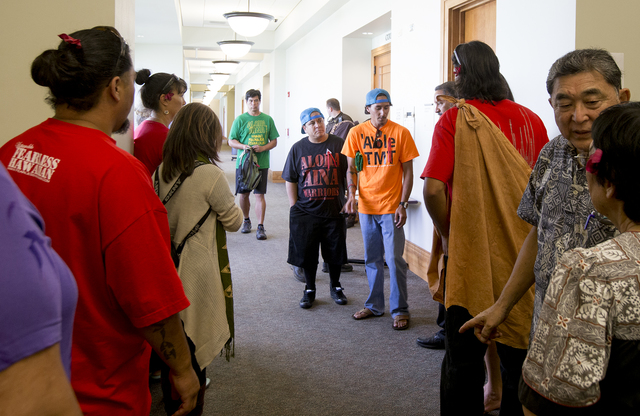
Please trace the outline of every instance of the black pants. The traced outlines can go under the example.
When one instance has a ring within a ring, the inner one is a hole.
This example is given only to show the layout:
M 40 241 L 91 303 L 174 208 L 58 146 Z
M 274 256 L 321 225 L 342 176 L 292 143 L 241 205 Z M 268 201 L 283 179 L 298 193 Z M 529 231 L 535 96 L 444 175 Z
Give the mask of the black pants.
M 446 330 L 445 331 L 446 310 L 445 306 L 441 303 L 438 303 L 438 314 L 436 319 L 436 323 L 441 329 L 437 332 L 443 336 L 445 336 Z
M 185 334 L 190 349 L 192 365 L 200 384 L 200 390 L 198 396 L 196 407 L 187 415 L 192 416 L 199 416 L 203 414 L 204 398 L 204 394 L 206 387 L 206 368 L 201 370 L 195 356 L 195 346 L 191 339 Z M 165 407 L 165 411 L 169 416 L 174 414 L 178 409 L 182 403 L 180 399 L 176 400 L 172 399 L 172 387 L 169 378 L 170 367 L 163 361 L 161 361 L 161 384 L 163 395 L 163 399 Z
M 443 360 L 441 372 L 441 415 L 482 415 L 484 411 L 484 399 L 483 388 L 485 377 L 484 356 L 486 352 L 487 346 L 479 341 L 474 334 L 473 330 L 469 330 L 461 334 L 457 330 L 472 317 L 466 309 L 459 306 L 450 306 L 446 311 L 445 355 Z M 522 407 L 518 399 L 518 383 L 526 353 L 526 349 L 517 349 L 498 343 L 497 348 L 501 363 L 501 371 L 503 387 L 500 416 L 523 415 Z

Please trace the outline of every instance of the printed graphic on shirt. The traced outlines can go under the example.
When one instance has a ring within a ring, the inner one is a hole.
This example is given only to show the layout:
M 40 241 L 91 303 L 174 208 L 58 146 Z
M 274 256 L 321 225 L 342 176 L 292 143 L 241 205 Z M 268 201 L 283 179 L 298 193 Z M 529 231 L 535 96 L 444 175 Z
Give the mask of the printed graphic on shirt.
M 362 140 L 363 154 L 365 165 L 369 167 L 384 167 L 393 166 L 396 152 L 396 139 L 388 136 L 378 131 L 375 136 L 371 136 L 360 133 L 361 139 Z
M 311 199 L 336 199 L 340 195 L 339 184 L 339 176 L 340 161 L 339 154 L 333 154 L 328 148 L 325 154 L 321 154 L 302 156 L 300 161 L 301 173 L 303 180 L 302 190 L 305 197 Z
M 255 120 L 248 122 L 246 127 L 250 134 L 248 141 L 248 145 L 252 146 L 255 145 L 263 145 L 265 137 L 267 137 L 268 129 L 268 123 L 264 120 Z
M 34 146 L 33 144 L 26 145 L 20 142 L 16 144 L 16 150 L 8 164 L 7 169 L 34 177 L 48 183 L 51 179 L 60 162 L 60 159 L 37 152 L 33 150 Z

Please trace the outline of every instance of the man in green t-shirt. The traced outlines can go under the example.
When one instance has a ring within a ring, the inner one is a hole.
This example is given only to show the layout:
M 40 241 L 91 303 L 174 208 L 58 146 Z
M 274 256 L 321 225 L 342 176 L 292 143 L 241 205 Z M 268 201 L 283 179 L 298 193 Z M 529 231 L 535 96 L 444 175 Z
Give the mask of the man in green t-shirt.
M 271 117 L 266 114 L 260 112 L 261 94 L 259 90 L 249 89 L 245 96 L 248 112 L 241 115 L 234 120 L 229 136 L 229 146 L 243 151 L 238 154 L 236 162 L 236 177 L 237 179 L 243 152 L 251 147 L 256 152 L 261 174 L 261 181 L 254 191 L 255 199 L 255 208 L 258 221 L 256 236 L 257 240 L 266 240 L 266 234 L 263 226 L 266 208 L 265 196 L 267 188 L 267 179 L 269 167 L 269 151 L 276 147 L 279 134 Z M 249 192 L 239 192 L 236 180 L 236 194 L 239 194 L 239 204 L 243 212 L 244 220 L 241 230 L 242 233 L 249 233 L 251 229 L 251 222 L 249 217 L 250 207 Z

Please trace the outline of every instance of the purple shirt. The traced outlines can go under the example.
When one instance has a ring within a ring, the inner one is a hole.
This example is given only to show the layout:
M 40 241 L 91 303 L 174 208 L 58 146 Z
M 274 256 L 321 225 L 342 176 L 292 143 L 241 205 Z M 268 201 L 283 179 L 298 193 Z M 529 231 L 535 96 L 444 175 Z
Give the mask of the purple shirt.
M 0 317 L 0 371 L 23 359 L 55 344 L 60 343 L 61 359 L 68 378 L 70 377 L 71 345 L 73 322 L 78 294 L 75 280 L 68 267 L 51 247 L 51 241 L 44 233 L 44 222 L 36 209 L 24 196 L 11 179 L 4 166 L 0 163 Z M 69 220 L 61 217 L 61 221 Z

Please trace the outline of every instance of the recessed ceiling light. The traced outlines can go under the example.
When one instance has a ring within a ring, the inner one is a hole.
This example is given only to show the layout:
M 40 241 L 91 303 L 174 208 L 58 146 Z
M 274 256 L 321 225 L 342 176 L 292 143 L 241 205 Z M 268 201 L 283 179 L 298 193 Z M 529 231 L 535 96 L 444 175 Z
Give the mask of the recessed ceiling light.
M 364 32 L 361 34 L 366 35 L 371 35 L 374 33 L 370 32 Z
M 144 38 L 144 35 L 137 35 L 138 38 Z

